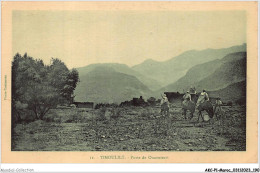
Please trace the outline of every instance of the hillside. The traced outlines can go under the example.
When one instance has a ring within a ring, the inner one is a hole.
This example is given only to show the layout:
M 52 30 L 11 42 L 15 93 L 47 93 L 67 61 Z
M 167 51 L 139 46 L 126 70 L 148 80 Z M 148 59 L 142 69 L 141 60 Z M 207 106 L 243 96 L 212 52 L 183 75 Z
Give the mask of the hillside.
M 217 69 L 213 73 L 196 84 L 197 88 L 203 88 L 207 90 L 218 90 L 226 87 L 231 84 L 243 81 L 246 79 L 246 52 L 240 52 L 236 53 L 230 54 L 222 59 L 222 65 Z
M 208 92 L 210 97 L 219 97 L 224 101 L 235 101 L 241 98 L 245 98 L 246 96 L 246 81 L 242 81 L 240 82 L 234 83 L 222 89 L 215 91 L 210 91 Z
M 159 62 L 152 60 L 147 60 L 140 64 L 132 67 L 135 71 L 137 71 L 146 76 L 158 81 L 163 85 L 166 86 L 177 81 L 179 79 L 184 76 L 189 69 L 196 65 L 208 62 L 214 60 L 222 58 L 227 55 L 231 53 L 246 51 L 246 44 L 243 44 L 243 45 L 220 49 L 208 49 L 199 51 L 195 50 L 193 50 L 187 51 L 178 56 L 174 57 L 171 59 L 166 61 L 160 62 Z
M 197 65 L 191 68 L 186 74 L 186 75 L 175 82 L 159 90 L 162 91 L 177 91 L 182 92 L 187 90 L 192 86 L 196 86 L 194 85 L 198 83 L 197 82 L 203 79 L 213 73 L 214 73 L 215 70 L 220 67 L 221 63 L 221 60 L 217 59 L 209 62 Z
M 80 78 L 85 75 L 89 73 L 91 71 L 97 68 L 110 68 L 117 72 L 129 75 L 134 76 L 151 90 L 157 90 L 162 87 L 160 83 L 157 81 L 151 78 L 145 76 L 134 70 L 130 68 L 126 65 L 125 64 L 111 63 L 103 63 L 101 64 L 93 64 L 83 67 L 77 68 L 77 69 L 79 73 Z
M 123 101 L 132 99 L 133 97 L 137 97 L 149 95 L 150 90 L 134 76 L 129 75 L 117 72 L 113 68 L 107 67 L 96 67 L 91 71 L 84 75 L 80 77 L 80 82 L 75 91 L 75 101 L 79 101 L 82 102 L 87 101 L 99 103 L 119 103 Z
M 188 90 L 190 86 L 195 86 L 199 92 L 203 89 L 210 90 L 216 90 L 224 88 L 233 83 L 239 82 L 245 80 L 246 76 L 246 52 L 238 52 L 236 53 L 229 54 L 220 60 L 219 59 L 215 60 L 205 63 L 197 65 L 191 68 L 186 74 L 186 75 L 175 82 L 159 90 L 158 92 L 169 91 L 177 91 L 182 92 Z

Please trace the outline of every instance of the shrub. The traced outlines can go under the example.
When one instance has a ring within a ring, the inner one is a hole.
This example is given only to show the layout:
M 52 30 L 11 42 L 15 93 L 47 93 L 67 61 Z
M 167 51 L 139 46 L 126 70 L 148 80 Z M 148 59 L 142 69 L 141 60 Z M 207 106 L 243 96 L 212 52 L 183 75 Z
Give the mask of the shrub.
M 121 117 L 122 115 L 122 109 L 118 108 L 112 108 L 111 113 L 112 111 L 111 118 L 113 119 L 117 119 Z
M 44 121 L 49 122 L 60 122 L 60 117 L 55 109 L 51 109 L 46 115 L 43 119 Z
M 227 106 L 232 106 L 233 105 L 232 101 L 228 101 L 227 104 Z
M 244 97 L 242 98 L 241 98 L 235 101 L 235 103 L 241 106 L 244 105 L 246 105 L 246 98 Z
M 106 115 L 107 108 L 105 107 L 101 107 L 98 111 L 97 115 L 96 120 L 101 121 L 106 120 L 105 113 Z
M 160 115 L 160 114 L 152 109 L 145 109 L 141 111 L 140 116 L 140 117 L 147 118 L 153 118 Z
M 151 111 L 149 110 L 144 109 L 142 112 L 141 110 L 140 117 L 145 118 L 152 116 L 151 115 Z
M 13 125 L 16 126 L 14 125 L 18 122 L 22 123 L 20 122 L 26 123 L 31 122 L 37 119 L 37 118 L 34 113 L 33 111 L 26 109 L 19 109 L 17 110 L 11 110 L 13 111 L 12 114 L 13 114 L 12 121 Z
M 148 101 L 149 105 L 154 106 L 156 105 L 156 98 L 152 97 L 151 96 L 148 100 L 147 98 L 147 103 Z

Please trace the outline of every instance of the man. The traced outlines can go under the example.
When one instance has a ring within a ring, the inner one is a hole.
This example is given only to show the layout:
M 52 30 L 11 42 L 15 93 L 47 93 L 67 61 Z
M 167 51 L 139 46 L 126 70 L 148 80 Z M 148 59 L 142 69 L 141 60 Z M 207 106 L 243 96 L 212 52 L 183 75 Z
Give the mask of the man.
M 191 86 L 189 90 L 190 94 L 196 94 L 196 88 Z
M 217 118 L 218 119 L 219 119 L 222 113 L 222 109 L 221 105 L 222 107 L 222 102 L 219 96 L 216 101 L 214 111 Z
M 189 107 L 189 103 L 191 103 L 191 96 L 189 91 L 188 91 L 184 94 L 183 99 L 184 99 L 182 103 L 182 107 L 184 112 L 183 113 L 185 120 L 186 118 L 186 113 Z M 191 118 L 193 117 L 193 113 L 191 110 L 192 114 L 191 112 L 192 117 Z
M 215 105 L 216 107 L 220 107 L 221 109 L 222 102 L 219 96 L 216 100 L 216 104 Z
M 204 89 L 203 92 L 200 94 L 204 95 L 205 100 L 208 101 L 209 101 L 209 96 Z
M 191 96 L 191 100 L 194 101 L 195 99 L 196 93 L 197 95 L 196 88 L 191 86 L 189 90 L 189 92 Z
M 191 101 L 191 96 L 188 90 L 184 96 L 183 95 L 184 102 L 183 103 L 185 104 L 189 101 Z
M 209 101 L 209 96 L 206 92 L 204 89 L 203 92 L 202 91 L 199 97 L 197 102 L 197 106 L 198 106 L 203 103 L 205 102 L 203 101 Z
M 163 113 L 167 115 L 169 114 L 169 103 L 168 99 L 165 94 L 160 95 L 162 96 L 161 103 L 161 115 Z

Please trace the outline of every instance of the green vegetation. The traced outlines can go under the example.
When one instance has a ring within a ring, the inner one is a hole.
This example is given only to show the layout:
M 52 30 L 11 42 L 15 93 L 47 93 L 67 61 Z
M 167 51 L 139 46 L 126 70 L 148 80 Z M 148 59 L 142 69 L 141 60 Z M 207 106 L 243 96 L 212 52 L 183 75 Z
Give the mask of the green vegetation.
M 42 60 L 32 58 L 26 54 L 23 56 L 17 53 L 14 57 L 12 64 L 12 125 L 14 126 L 16 123 L 21 121 L 23 115 L 27 117 L 27 120 L 43 119 L 45 115 L 51 108 L 55 108 L 59 104 L 70 104 L 73 100 L 73 92 L 79 80 L 78 73 L 75 69 L 69 70 L 64 63 L 60 60 L 56 58 L 51 58 L 51 65 L 45 65 Z

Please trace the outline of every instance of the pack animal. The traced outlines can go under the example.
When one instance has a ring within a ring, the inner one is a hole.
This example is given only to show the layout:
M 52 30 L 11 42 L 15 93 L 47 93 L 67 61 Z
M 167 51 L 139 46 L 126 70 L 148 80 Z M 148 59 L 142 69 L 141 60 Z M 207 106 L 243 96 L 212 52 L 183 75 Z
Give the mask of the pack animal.
M 199 97 L 200 96 L 196 94 L 195 96 L 195 94 L 191 96 L 191 101 L 185 102 L 187 103 L 182 102 L 182 107 L 184 118 L 187 119 L 186 115 L 187 113 L 187 111 L 189 111 L 191 115 L 190 119 L 192 119 L 194 115 L 194 113 L 197 107 L 198 113 L 198 122 L 200 118 L 201 117 L 204 122 L 203 116 L 202 118 L 202 113 L 204 110 L 208 114 L 210 118 L 213 118 L 214 114 L 214 111 L 212 103 L 209 101 L 205 101 L 197 106 L 196 107 L 196 104 Z

